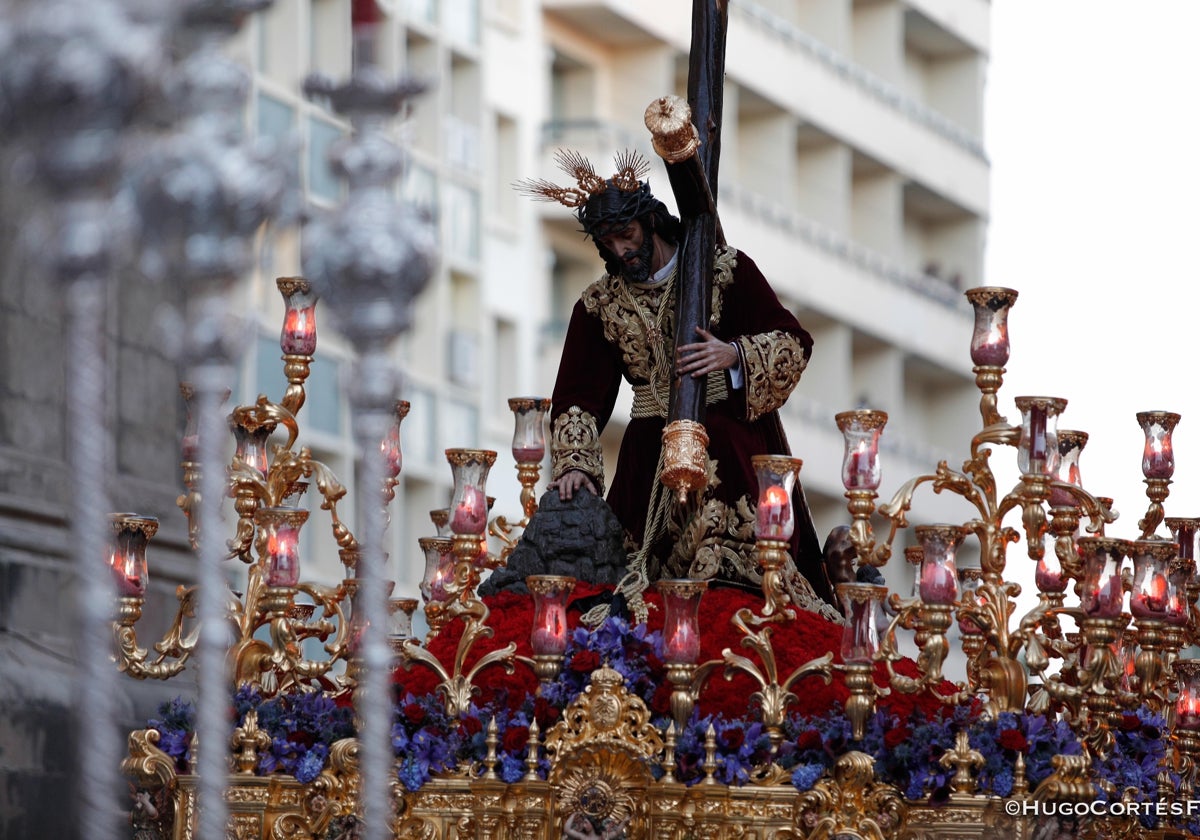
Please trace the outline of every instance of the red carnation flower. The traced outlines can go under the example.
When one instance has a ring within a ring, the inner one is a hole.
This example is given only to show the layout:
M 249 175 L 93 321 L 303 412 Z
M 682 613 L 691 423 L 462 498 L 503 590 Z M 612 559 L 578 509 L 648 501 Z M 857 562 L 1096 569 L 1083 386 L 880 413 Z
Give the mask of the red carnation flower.
M 736 727 L 729 727 L 721 731 L 719 738 L 720 745 L 727 751 L 735 751 L 741 748 L 745 740 L 745 733 L 743 729 Z
M 316 740 L 313 734 L 300 730 L 289 732 L 287 736 L 287 741 L 294 743 L 300 744 L 306 747 L 310 747 L 314 744 Z
M 809 729 L 797 736 L 796 745 L 797 750 L 821 749 L 823 743 L 819 732 L 813 729 Z
M 425 709 L 416 702 L 405 704 L 403 712 L 405 718 L 408 723 L 414 726 L 419 726 L 425 721 L 426 715 Z
M 588 650 L 578 651 L 572 658 L 571 665 L 572 670 L 579 673 L 590 673 L 600 666 L 601 662 L 599 654 L 594 651 Z
M 469 737 L 479 733 L 482 729 L 482 723 L 479 718 L 471 716 L 467 716 L 460 721 L 460 727 L 465 733 Z
M 907 725 L 889 727 L 884 734 L 883 739 L 885 747 L 890 750 L 897 747 L 911 736 L 911 731 Z
M 1000 746 L 1005 749 L 1023 753 L 1027 751 L 1030 745 L 1027 739 L 1019 730 L 1013 729 L 1007 729 L 1000 733 L 997 741 Z
M 561 717 L 561 712 L 559 708 L 549 703 L 544 697 L 538 696 L 534 702 L 534 717 L 537 722 L 540 729 L 544 732 L 548 730 Z
M 529 728 L 526 726 L 511 726 L 506 730 L 503 740 L 503 749 L 511 754 L 515 754 L 525 749 L 529 739 Z

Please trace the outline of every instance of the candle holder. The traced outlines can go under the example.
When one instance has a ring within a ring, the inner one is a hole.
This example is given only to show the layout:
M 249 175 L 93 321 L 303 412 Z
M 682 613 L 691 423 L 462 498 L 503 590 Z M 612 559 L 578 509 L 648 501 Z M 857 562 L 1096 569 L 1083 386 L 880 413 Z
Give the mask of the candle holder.
M 967 658 L 968 685 L 981 685 L 981 658 L 986 646 L 986 639 L 983 629 L 970 615 L 960 609 L 956 616 L 959 625 L 961 645 Z M 977 592 L 983 581 L 983 570 L 977 567 L 959 568 L 960 594 L 960 602 L 964 605 L 973 604 L 978 605 Z
M 958 581 L 956 561 L 956 552 L 965 534 L 958 525 L 936 524 L 916 527 L 914 532 L 922 547 L 922 560 L 918 585 L 919 598 L 927 605 L 946 606 L 952 605 L 958 598 Z
M 1057 419 L 1066 406 L 1067 400 L 1054 397 L 1027 396 L 1015 398 L 1014 402 L 1022 414 L 1022 419 L 1018 449 L 1018 469 L 1023 479 L 1030 475 L 1055 477 L 1058 473 L 1061 459 L 1057 429 Z
M 890 603 L 895 613 L 882 640 L 881 653 L 887 668 L 890 686 L 904 693 L 910 694 L 941 684 L 945 659 L 949 651 L 946 634 L 953 621 L 953 608 L 958 599 L 958 570 L 956 564 L 956 552 L 966 533 L 957 525 L 935 524 L 915 527 L 915 534 L 920 543 L 920 563 L 917 574 L 917 597 L 907 600 L 891 595 Z M 920 677 L 910 678 L 896 673 L 892 663 L 902 658 L 896 641 L 895 630 L 899 626 L 921 628 L 921 640 L 917 662 Z M 946 703 L 958 703 L 966 686 L 960 686 L 960 691 L 948 697 L 934 693 Z
M 249 567 L 244 591 L 223 596 L 236 636 L 228 656 L 237 685 L 258 685 L 265 698 L 293 686 L 328 688 L 327 673 L 347 654 L 353 601 L 357 591 L 358 542 L 338 516 L 337 505 L 347 492 L 327 466 L 313 458 L 308 448 L 294 449 L 300 431 L 296 414 L 304 402 L 302 386 L 316 337 L 311 312 L 316 300 L 301 278 L 282 278 L 277 282 L 291 317 L 286 316 L 280 342 L 290 389 L 280 404 L 261 395 L 253 405 L 234 407 L 227 420 L 235 443 L 235 454 L 226 474 L 224 493 L 231 497 L 238 517 L 234 538 L 227 542 L 228 558 L 238 558 Z M 134 628 L 141 607 L 123 599 L 116 627 L 119 668 L 138 678 L 167 679 L 181 672 L 194 647 L 198 629 L 185 633 L 184 624 L 196 614 L 197 588 L 179 587 L 177 613 L 165 636 L 153 646 L 160 656 L 151 662 L 137 644 Z M 320 493 L 347 576 L 336 588 L 300 581 L 298 538 L 308 513 L 294 504 L 311 485 Z M 180 384 L 189 414 L 181 450 L 186 493 L 176 502 L 188 518 L 189 542 L 199 550 L 200 466 L 198 462 L 197 420 L 191 406 L 196 391 L 188 384 Z M 321 640 L 327 659 L 305 660 L 302 643 L 310 638 Z M 348 672 L 332 681 L 343 688 L 353 684 Z M 281 443 L 270 444 L 272 434 L 287 431 Z M 299 593 L 306 595 L 306 603 L 295 602 Z
M 698 690 L 693 684 L 700 647 L 698 612 L 700 599 L 707 587 L 707 581 L 693 580 L 660 580 L 655 584 L 664 602 L 663 657 L 669 681 L 673 687 L 670 704 L 675 724 L 682 729 L 690 719 Z
M 887 596 L 887 587 L 862 583 L 842 583 L 837 586 L 837 593 L 842 602 L 843 612 L 847 619 L 843 632 L 841 644 L 842 663 L 836 666 L 845 672 L 845 681 L 850 694 L 845 704 L 845 714 L 851 723 L 853 740 L 861 740 L 865 735 L 866 723 L 874 709 L 876 695 L 883 692 L 877 690 L 873 677 L 873 663 L 881 648 L 876 617 L 878 604 Z
M 1059 458 L 1055 478 L 1060 484 L 1082 489 L 1082 482 L 1079 465 L 1079 458 L 1090 437 L 1086 432 L 1074 430 L 1057 430 Z M 1049 500 L 1050 508 L 1078 506 L 1078 500 L 1067 487 L 1056 484 L 1051 486 Z
M 790 601 L 781 575 L 789 554 L 789 542 L 794 532 L 794 514 L 792 504 L 792 496 L 799 471 L 803 463 L 800 459 L 782 455 L 755 455 L 751 459 L 758 483 L 755 529 L 757 558 L 762 577 L 761 583 L 765 601 L 762 616 L 768 616 L 787 610 L 789 618 L 795 615 L 787 608 Z
M 449 528 L 450 514 L 449 508 L 433 509 L 429 512 L 430 518 L 436 529 L 436 533 L 438 537 L 452 537 L 453 533 Z
M 1132 542 L 1133 577 L 1130 592 L 1130 611 L 1135 619 L 1165 620 L 1169 597 L 1167 571 L 1168 564 L 1176 557 L 1176 544 L 1164 539 L 1145 539 Z
M 870 523 L 881 478 L 879 458 L 879 440 L 888 418 L 887 412 L 872 410 L 856 410 L 836 414 L 835 420 L 839 429 L 843 434 L 845 447 L 842 471 L 842 479 L 852 520 L 850 535 L 856 550 L 859 565 L 883 566 L 890 557 L 892 541 L 895 535 L 895 526 L 886 543 L 876 546 Z
M 265 581 L 267 586 L 294 589 L 299 582 L 300 576 L 299 545 L 299 532 L 309 515 L 307 510 L 291 507 L 259 508 L 255 515 L 255 523 L 259 528 L 260 538 L 264 541 Z
M 395 499 L 395 488 L 399 483 L 399 476 L 402 470 L 403 462 L 403 454 L 401 442 L 401 424 L 410 411 L 410 402 L 403 400 L 399 400 L 395 402 L 394 413 L 394 420 L 380 446 L 380 450 L 385 462 L 384 493 L 384 506 L 388 505 Z
M 755 652 L 761 664 L 725 648 L 721 657 L 695 666 L 694 661 L 668 665 L 668 678 L 674 687 L 671 703 L 676 723 L 682 728 L 690 717 L 695 699 L 711 673 L 723 665 L 727 675 L 736 670 L 746 673 L 758 682 L 760 689 L 751 696 L 760 705 L 762 721 L 774 753 L 782 742 L 784 721 L 788 705 L 797 698 L 790 688 L 803 677 L 820 674 L 828 685 L 832 678 L 832 652 L 800 665 L 782 680 L 770 636 L 773 625 L 796 618 L 782 576 L 782 569 L 788 558 L 789 540 L 793 533 L 792 491 L 802 462 L 798 459 L 780 455 L 752 456 L 759 492 L 756 513 L 756 551 L 760 569 L 764 604 L 759 614 L 747 607 L 737 610 L 730 622 L 742 633 L 741 646 Z M 690 597 L 696 581 L 678 581 L 658 584 L 669 604 L 667 590 L 681 590 Z M 766 767 L 762 780 L 775 778 Z
M 304 384 L 310 373 L 310 367 L 317 343 L 315 311 L 317 296 L 310 283 L 300 277 L 281 277 L 276 279 L 276 285 L 284 300 L 285 314 L 280 336 L 280 346 L 283 354 L 284 372 L 288 386 L 281 404 L 292 414 L 298 413 L 305 401 Z
M 416 598 L 403 597 L 389 599 L 388 604 L 389 621 L 388 632 L 389 644 L 395 654 L 400 655 L 404 646 L 409 640 L 414 638 L 412 624 L 414 614 L 419 602 Z
M 919 571 L 924 558 L 923 548 L 919 545 L 905 546 L 904 553 L 905 562 L 913 569 L 913 581 L 912 597 L 916 597 L 920 576 Z M 911 612 L 907 620 L 899 622 L 897 626 L 914 631 L 914 642 L 918 649 L 922 648 L 927 639 L 928 635 L 921 623 L 919 610 Z M 889 604 L 894 604 L 898 607 L 901 600 L 898 595 L 890 595 Z
M 236 407 L 229 416 L 229 427 L 235 439 L 235 454 L 228 472 L 235 509 L 239 517 L 234 540 L 229 543 L 232 556 L 237 556 L 247 564 L 254 563 L 251 550 L 255 533 L 254 516 L 259 507 L 279 505 L 292 486 L 303 475 L 314 471 L 316 462 L 304 463 L 305 454 L 299 455 L 290 451 L 298 435 L 298 427 L 294 415 L 283 406 L 270 402 L 263 394 L 254 405 Z M 272 471 L 272 460 L 268 454 L 267 441 L 281 424 L 288 430 L 288 437 L 284 445 L 277 448 L 277 460 L 283 468 Z
M 449 537 L 424 537 L 417 540 L 425 558 L 424 572 L 419 591 L 425 604 L 425 615 L 430 628 L 429 639 L 437 635 L 450 618 L 443 606 L 449 597 L 446 588 L 446 582 L 453 578 L 455 566 L 453 550 L 453 539 Z
M 1176 542 L 1179 558 L 1189 562 L 1190 573 L 1183 582 L 1182 591 L 1190 616 L 1194 613 L 1194 608 L 1200 595 L 1200 577 L 1196 573 L 1196 540 L 1200 532 L 1200 518 L 1181 518 L 1171 517 L 1164 520 L 1171 531 Z M 1188 623 L 1194 628 L 1200 627 L 1200 617 L 1191 616 Z M 1193 637 L 1197 636 L 1193 628 Z
M 1031 559 L 1039 560 L 1044 551 L 1044 536 L 1047 527 L 1044 503 L 1050 496 L 1052 479 L 1057 475 L 1061 458 L 1057 433 L 1057 418 L 1066 405 L 1066 400 L 1053 397 L 1017 397 L 1014 402 L 1023 415 L 1017 447 L 1018 467 L 1021 477 L 1021 489 L 1017 497 L 1021 505 L 1028 552 Z
M 1180 748 L 1194 760 L 1200 755 L 1200 659 L 1176 660 L 1173 666 L 1173 671 L 1178 681 L 1178 692 L 1175 704 L 1172 724 L 1174 732 L 1179 740 Z
M 1079 549 L 1084 559 L 1084 576 L 1081 586 L 1081 608 L 1085 617 L 1113 619 L 1120 615 L 1123 601 L 1122 562 L 1132 552 L 1132 544 L 1126 540 L 1104 537 L 1083 537 L 1078 540 Z
M 426 606 L 426 615 L 431 627 L 431 636 L 451 621 L 462 617 L 464 624 L 452 667 L 447 668 L 426 648 L 418 646 L 411 639 L 402 649 L 405 669 L 418 663 L 434 671 L 442 678 L 437 690 L 444 700 L 446 715 L 457 716 L 468 708 L 473 694 L 477 691 L 473 681 L 481 670 L 500 663 L 511 674 L 516 650 L 515 642 L 491 651 L 479 657 L 470 669 L 464 668 L 468 655 L 478 640 L 491 636 L 493 632 L 487 625 L 489 610 L 476 593 L 480 577 L 481 544 L 485 539 L 488 509 L 488 500 L 485 489 L 488 473 L 498 454 L 492 450 L 464 449 L 448 449 L 445 453 L 454 478 L 454 491 L 449 511 L 449 526 L 452 532 L 453 573 L 441 585 L 447 597 L 442 601 L 430 600 Z
M 465 600 L 473 597 L 474 589 L 478 582 L 477 560 L 480 552 L 480 542 L 485 536 L 488 517 L 488 498 L 485 490 L 488 473 L 498 454 L 492 450 L 464 449 L 448 449 L 445 454 L 453 472 L 454 489 L 450 507 L 450 529 L 453 534 L 455 558 L 461 568 L 455 572 L 455 579 L 447 590 L 451 595 Z
M 1082 616 L 1080 620 L 1081 637 L 1085 646 L 1076 675 L 1079 690 L 1073 694 L 1082 700 L 1082 714 L 1094 724 L 1085 733 L 1085 740 L 1094 757 L 1102 758 L 1110 752 L 1114 740 L 1108 726 L 1121 707 L 1117 700 L 1121 669 L 1112 645 L 1120 636 L 1125 624 L 1121 617 L 1123 599 L 1122 560 L 1131 554 L 1133 546 L 1129 541 L 1104 537 L 1084 537 L 1079 540 L 1080 550 L 1084 557 L 1085 576 L 1081 586 Z
M 1196 574 L 1195 561 L 1177 556 L 1168 563 L 1168 595 L 1165 619 L 1167 624 L 1165 644 L 1171 659 L 1170 652 L 1178 653 L 1185 641 L 1193 604 L 1189 600 L 1189 584 Z
M 109 519 L 114 531 L 114 536 L 109 549 L 108 563 L 118 596 L 122 598 L 144 600 L 149 574 L 146 552 L 149 541 L 157 532 L 159 525 L 157 518 L 130 513 L 110 514 Z
M 540 477 L 541 463 L 545 456 L 545 416 L 550 407 L 550 400 L 538 397 L 509 398 L 508 404 L 514 415 L 514 433 L 511 452 L 514 458 L 521 488 L 520 499 L 523 517 L 517 523 L 510 523 L 506 517 L 499 516 L 492 520 L 488 530 L 490 535 L 500 540 L 502 547 L 493 567 L 504 564 L 517 545 L 518 538 L 513 536 L 514 530 L 526 528 L 538 507 L 535 488 Z
M 179 587 L 176 594 L 181 603 L 172 626 L 160 642 L 153 645 L 158 657 L 149 662 L 149 651 L 139 646 L 135 626 L 141 618 L 149 572 L 145 553 L 150 539 L 157 533 L 158 519 L 127 513 L 119 513 L 109 516 L 114 532 L 106 560 L 117 588 L 117 608 L 113 623 L 114 644 L 118 670 L 137 679 L 168 679 L 182 672 L 195 648 L 198 637 L 198 628 L 185 635 L 183 628 L 184 619 L 194 615 L 195 587 Z
M 338 551 L 339 559 L 344 568 L 344 577 L 339 586 L 339 594 L 347 610 L 351 610 L 351 606 L 354 602 L 354 598 L 357 593 L 359 582 L 357 578 L 357 571 L 361 557 L 361 550 L 357 548 L 343 548 Z
M 201 469 L 198 457 L 198 419 L 194 404 L 195 390 L 192 384 L 187 382 L 180 382 L 178 387 L 185 404 L 185 426 L 181 441 L 181 460 L 182 482 L 187 492 L 177 497 L 176 504 L 187 518 L 189 544 L 193 550 L 199 550 L 199 522 Z M 220 406 L 225 404 L 231 394 L 230 389 L 225 389 L 219 401 Z
M 982 394 L 980 412 L 984 427 L 1008 424 L 997 410 L 997 393 L 1003 382 L 1004 366 L 1008 362 L 1010 350 L 1007 325 L 1008 312 L 1019 294 L 1014 290 L 1001 287 L 978 287 L 967 291 L 965 295 L 974 308 L 975 322 L 970 348 L 977 385 Z
M 537 397 L 520 397 L 508 399 L 509 408 L 514 414 L 514 434 L 512 444 L 512 453 L 517 466 L 518 478 L 522 488 L 520 499 L 524 518 L 521 522 L 522 528 L 537 510 L 537 499 L 534 489 L 540 476 L 541 463 L 545 456 L 545 416 L 551 404 L 549 399 Z
M 568 643 L 567 600 L 577 581 L 574 577 L 553 575 L 530 575 L 525 581 L 534 601 L 534 618 L 530 641 L 533 654 L 532 660 L 527 660 L 541 684 L 546 684 L 554 680 L 561 671 L 564 654 Z
M 1161 710 L 1166 701 L 1166 693 L 1162 684 L 1169 664 L 1164 654 L 1167 646 L 1167 609 L 1171 602 L 1172 586 L 1168 576 L 1168 566 L 1176 556 L 1176 547 L 1173 542 L 1162 539 L 1133 541 L 1133 577 L 1130 601 L 1131 612 L 1137 628 L 1137 644 L 1141 648 L 1134 661 L 1134 668 L 1142 701 L 1156 710 Z
M 1142 471 L 1150 504 L 1145 515 L 1138 525 L 1142 532 L 1142 539 L 1152 535 L 1164 518 L 1163 503 L 1169 495 L 1169 489 L 1175 466 L 1172 441 L 1173 430 L 1180 419 L 1180 414 L 1163 411 L 1138 412 L 1136 417 L 1145 435 L 1145 442 L 1142 461 Z

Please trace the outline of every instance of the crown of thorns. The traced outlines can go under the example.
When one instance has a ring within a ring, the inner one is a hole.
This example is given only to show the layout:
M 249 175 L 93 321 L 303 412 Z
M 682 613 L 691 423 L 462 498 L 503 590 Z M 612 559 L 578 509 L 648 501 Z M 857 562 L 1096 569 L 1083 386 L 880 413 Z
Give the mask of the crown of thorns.
M 517 182 L 514 186 L 521 192 L 537 200 L 555 201 L 571 209 L 582 208 L 592 197 L 605 192 L 610 183 L 624 193 L 636 193 L 645 186 L 640 180 L 650 171 L 649 161 L 637 151 L 627 150 L 615 155 L 616 173 L 607 181 L 599 176 L 591 163 L 580 152 L 559 149 L 554 156 L 561 171 L 576 178 L 576 187 L 563 187 L 543 179 L 533 179 Z

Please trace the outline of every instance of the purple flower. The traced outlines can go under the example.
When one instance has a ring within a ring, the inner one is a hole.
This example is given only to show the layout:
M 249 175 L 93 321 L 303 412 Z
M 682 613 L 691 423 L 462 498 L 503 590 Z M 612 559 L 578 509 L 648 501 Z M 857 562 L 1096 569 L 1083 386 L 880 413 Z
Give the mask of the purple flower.
M 522 779 L 526 771 L 526 769 L 522 761 L 511 755 L 505 754 L 500 758 L 500 777 L 507 784 L 514 784 Z
M 328 752 L 324 744 L 317 744 L 302 756 L 296 765 L 294 773 L 296 780 L 306 785 L 319 776 L 324 767 Z
M 808 791 L 825 772 L 826 768 L 824 764 L 820 763 L 798 764 L 791 777 L 791 781 L 798 791 L 803 792 Z

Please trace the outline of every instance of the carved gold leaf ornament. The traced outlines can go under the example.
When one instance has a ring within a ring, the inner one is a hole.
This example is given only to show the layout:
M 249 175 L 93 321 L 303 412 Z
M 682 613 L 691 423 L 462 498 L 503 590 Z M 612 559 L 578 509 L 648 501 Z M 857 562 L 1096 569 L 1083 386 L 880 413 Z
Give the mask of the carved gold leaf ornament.
M 797 384 L 808 363 L 808 359 L 799 340 L 791 334 L 778 330 L 771 332 L 740 337 L 737 341 L 740 356 L 744 362 L 747 414 L 747 421 L 752 421 L 782 406 Z
M 604 472 L 602 451 L 597 423 L 595 417 L 578 406 L 571 406 L 554 420 L 551 435 L 552 477 L 557 480 L 566 472 L 573 469 L 581 470 L 598 482 L 598 491 L 602 494 L 604 490 Z

